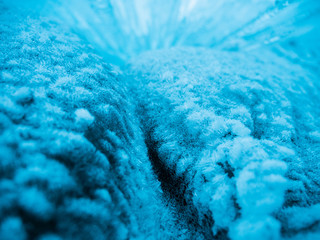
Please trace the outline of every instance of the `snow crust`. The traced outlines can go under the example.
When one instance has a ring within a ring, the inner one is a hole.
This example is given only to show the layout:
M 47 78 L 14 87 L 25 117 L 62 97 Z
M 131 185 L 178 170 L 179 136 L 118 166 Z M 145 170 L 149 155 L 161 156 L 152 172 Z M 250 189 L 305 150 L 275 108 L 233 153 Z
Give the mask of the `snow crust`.
M 106 63 L 89 48 L 76 36 L 65 31 L 55 23 L 45 19 L 19 18 L 1 4 L 1 41 L 0 66 L 1 70 L 0 85 L 0 233 L 0 239 L 134 239 L 142 236 L 150 238 L 169 238 L 172 233 L 172 216 L 161 197 L 160 184 L 155 177 L 147 157 L 147 150 L 134 111 L 133 101 L 127 91 L 125 82 L 117 69 Z
M 318 158 L 320 151 L 319 141 L 310 136 L 310 130 L 319 131 L 319 108 L 314 108 L 320 101 L 318 76 L 267 50 L 260 50 L 250 54 L 223 52 L 205 49 L 183 48 L 147 53 L 134 60 L 131 66 L 133 76 L 138 76 L 136 89 L 140 90 L 137 95 L 141 96 L 138 101 L 141 109 L 138 115 L 142 117 L 145 129 L 155 143 L 160 159 L 171 173 L 183 177 L 185 190 L 183 195 L 187 202 L 194 205 L 199 213 L 198 222 L 215 220 L 212 229 L 214 235 L 226 229 L 232 239 L 280 239 L 280 227 L 285 235 L 310 229 L 319 229 L 317 221 L 306 221 L 300 226 L 290 223 L 294 215 L 299 217 L 311 207 L 316 207 L 319 201 L 319 171 Z
M 320 239 L 320 70 L 320 3 L 312 0 L 274 1 L 194 0 L 178 1 L 142 0 L 120 1 L 85 0 L 45 1 L 0 0 L 0 239 L 173 239 Z

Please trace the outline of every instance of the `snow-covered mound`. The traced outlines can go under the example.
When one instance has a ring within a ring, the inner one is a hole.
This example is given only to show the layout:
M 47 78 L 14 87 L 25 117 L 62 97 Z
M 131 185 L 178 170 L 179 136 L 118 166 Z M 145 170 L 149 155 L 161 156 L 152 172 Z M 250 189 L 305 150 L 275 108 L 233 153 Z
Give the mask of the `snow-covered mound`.
M 147 155 L 147 151 L 137 119 L 134 114 L 133 102 L 127 92 L 126 83 L 117 69 L 107 64 L 74 35 L 66 33 L 64 29 L 45 19 L 24 18 L 9 11 L 1 4 L 0 27 L 1 37 L 0 70 L 0 239 L 130 239 L 142 237 L 168 239 L 173 231 L 171 217 L 162 199 L 160 185 L 153 173 Z
M 153 0 L 0 0 L 0 240 L 19 239 L 223 239 L 320 239 L 320 33 L 320 1 L 308 0 L 177 0 L 173 1 Z
M 131 63 L 131 75 L 136 76 L 137 84 L 132 89 L 136 93 L 139 107 L 138 114 L 141 118 L 149 147 L 154 151 L 151 160 L 158 173 L 164 191 L 176 204 L 178 213 L 183 220 L 192 221 L 191 226 L 202 233 L 207 240 L 215 237 L 224 239 L 227 235 L 232 239 L 279 239 L 281 235 L 285 237 L 294 237 L 305 232 L 317 234 L 310 239 L 320 238 L 320 187 L 320 170 L 319 166 L 320 146 L 320 84 L 318 75 L 267 50 L 261 50 L 247 54 L 215 51 L 206 49 L 183 48 L 145 53 Z

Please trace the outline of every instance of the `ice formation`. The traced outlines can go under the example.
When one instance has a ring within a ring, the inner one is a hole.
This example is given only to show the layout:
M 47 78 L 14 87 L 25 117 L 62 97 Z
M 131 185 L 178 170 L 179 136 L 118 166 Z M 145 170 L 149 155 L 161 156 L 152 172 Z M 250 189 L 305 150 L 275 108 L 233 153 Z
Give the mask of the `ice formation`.
M 0 239 L 9 240 L 41 239 L 227 239 L 320 239 L 320 33 L 320 5 L 318 1 L 304 0 L 281 1 L 189 0 L 166 1 L 154 0 L 114 0 L 18 1 L 0 0 Z
M 78 39 L 75 35 L 66 33 L 57 25 L 45 20 L 23 19 L 12 22 L 14 16 L 1 5 L 1 60 L 0 141 L 1 151 L 0 212 L 1 224 L 0 239 L 26 239 L 27 235 L 31 239 L 131 239 L 142 235 L 152 238 L 169 236 L 170 231 L 165 231 L 173 226 L 169 211 L 161 199 L 160 185 L 152 172 L 151 165 L 147 157 L 147 151 L 137 119 L 134 114 L 134 107 L 123 80 L 117 69 L 105 63 Z
M 211 234 L 220 235 L 229 232 L 231 239 L 279 239 L 280 222 L 286 223 L 282 228 L 282 233 L 289 236 L 292 231 L 302 231 L 312 226 L 317 220 L 306 222 L 298 227 L 287 223 L 293 218 L 299 218 L 310 206 L 318 208 L 320 176 L 317 158 L 320 153 L 320 143 L 314 133 L 320 131 L 319 110 L 315 108 L 320 102 L 318 75 L 307 73 L 305 69 L 268 51 L 251 52 L 250 56 L 240 53 L 230 53 L 205 49 L 183 48 L 147 53 L 134 60 L 131 66 L 133 76 L 137 76 L 138 86 L 133 86 L 137 91 L 139 111 L 137 115 L 142 118 L 143 128 L 154 151 L 154 158 L 150 159 L 159 170 L 171 172 L 173 184 L 179 182 L 178 186 L 163 184 L 164 191 L 168 191 L 168 195 L 176 200 L 186 203 L 185 218 L 191 218 L 195 227 Z M 193 217 L 192 212 L 198 213 Z M 269 59 L 274 59 L 270 64 Z

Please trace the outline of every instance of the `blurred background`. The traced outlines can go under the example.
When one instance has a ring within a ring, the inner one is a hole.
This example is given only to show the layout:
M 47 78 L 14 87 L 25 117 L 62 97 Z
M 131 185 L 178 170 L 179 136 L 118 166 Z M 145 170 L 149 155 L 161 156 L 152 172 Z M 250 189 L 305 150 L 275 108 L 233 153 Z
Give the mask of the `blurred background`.
M 16 1 L 4 0 L 9 4 L 13 4 L 21 10 L 55 18 L 87 41 L 110 61 L 120 65 L 129 59 L 147 50 L 168 48 L 176 46 L 196 46 L 227 50 L 228 51 L 248 51 L 262 47 L 270 47 L 279 54 L 285 57 L 317 70 L 320 62 L 320 1 L 316 0 L 174 0 L 61 0 L 49 1 L 31 0 L 27 1 L 21 0 Z

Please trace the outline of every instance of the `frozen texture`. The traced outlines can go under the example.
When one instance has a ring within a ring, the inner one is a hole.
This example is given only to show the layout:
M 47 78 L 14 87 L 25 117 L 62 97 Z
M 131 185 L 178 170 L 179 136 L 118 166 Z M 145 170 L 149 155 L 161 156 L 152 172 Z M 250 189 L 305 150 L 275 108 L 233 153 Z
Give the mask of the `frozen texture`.
M 318 239 L 320 235 L 320 171 L 319 167 L 320 145 L 320 0 L 167 0 L 0 0 L 0 239 L 31 239 L 48 240 L 71 239 L 295 239 Z M 122 69 L 107 63 L 117 63 Z
M 74 35 L 70 34 L 53 22 L 45 19 L 35 19 L 15 14 L 0 4 L 0 28 L 1 36 L 0 49 L 0 183 L 0 239 L 134 239 L 142 236 L 153 238 L 167 238 L 174 234 L 172 218 L 162 198 L 160 186 L 153 173 L 147 157 L 147 151 L 130 96 L 128 96 L 125 82 L 116 68 L 107 64 Z
M 318 134 L 320 127 L 320 88 L 319 75 L 300 66 L 282 58 L 267 50 L 260 50 L 249 54 L 222 52 L 206 49 L 183 48 L 147 53 L 134 60 L 131 66 L 132 72 L 138 83 L 133 88 L 136 93 L 144 130 L 155 151 L 154 165 L 159 166 L 179 180 L 180 197 L 189 207 L 190 213 L 196 209 L 196 217 L 186 214 L 195 221 L 194 228 L 201 228 L 205 237 L 210 237 L 210 233 L 218 238 L 227 235 L 233 239 L 279 239 L 281 230 L 284 236 L 290 236 L 306 231 L 320 231 L 319 221 L 316 216 L 318 212 L 320 175 L 319 163 L 320 145 Z M 172 186 L 162 184 L 164 191 L 170 192 Z

